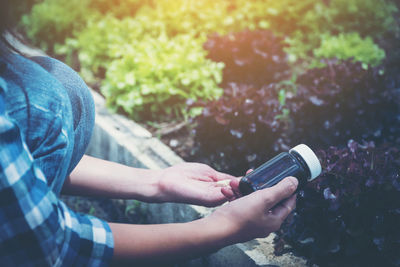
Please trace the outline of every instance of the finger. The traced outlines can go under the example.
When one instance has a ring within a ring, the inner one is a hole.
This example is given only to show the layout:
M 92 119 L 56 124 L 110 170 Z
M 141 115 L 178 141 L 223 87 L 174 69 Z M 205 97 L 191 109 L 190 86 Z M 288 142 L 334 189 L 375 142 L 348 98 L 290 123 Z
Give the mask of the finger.
M 232 190 L 237 198 L 241 197 L 242 195 L 239 189 L 240 178 L 236 178 L 236 179 L 230 181 L 230 184 L 229 184 Z
M 246 175 L 252 172 L 253 170 L 254 169 L 249 169 L 248 171 L 247 169 Z
M 234 200 L 235 198 L 236 200 L 236 196 L 232 189 L 228 187 L 225 187 L 221 188 L 221 193 L 230 201 Z
M 289 199 L 287 199 L 273 208 L 271 211 L 271 213 L 272 215 L 277 217 L 279 220 L 283 222 L 290 213 L 295 209 L 296 205 L 296 195 L 292 195 Z
M 273 207 L 283 200 L 290 197 L 295 191 L 298 185 L 298 181 L 296 178 L 292 177 L 287 177 L 277 184 L 272 187 L 268 188 L 258 191 L 258 192 L 262 193 L 267 204 L 269 209 Z
M 216 171 L 215 174 L 216 175 L 212 177 L 216 180 L 229 180 L 236 179 L 236 177 L 228 174 Z

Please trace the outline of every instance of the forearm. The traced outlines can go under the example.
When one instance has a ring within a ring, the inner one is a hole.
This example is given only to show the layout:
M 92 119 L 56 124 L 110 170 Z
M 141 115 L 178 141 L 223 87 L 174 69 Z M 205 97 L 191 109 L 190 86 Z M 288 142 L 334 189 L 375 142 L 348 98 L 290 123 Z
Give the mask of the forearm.
M 150 202 L 159 202 L 158 197 L 159 193 L 158 180 L 158 170 L 141 169 L 129 167 L 121 164 L 103 160 L 88 156 L 84 156 L 81 161 L 64 184 L 63 193 L 67 194 L 89 196 L 98 196 L 111 198 L 134 199 Z
M 213 252 L 234 242 L 230 237 L 230 229 L 217 225 L 208 218 L 205 218 L 187 223 L 154 225 L 136 225 L 116 224 L 110 223 L 114 238 L 114 256 L 113 260 L 116 262 L 123 261 L 127 261 L 131 263 L 153 263 L 169 261 L 177 261 L 185 259 L 192 258 L 208 253 Z

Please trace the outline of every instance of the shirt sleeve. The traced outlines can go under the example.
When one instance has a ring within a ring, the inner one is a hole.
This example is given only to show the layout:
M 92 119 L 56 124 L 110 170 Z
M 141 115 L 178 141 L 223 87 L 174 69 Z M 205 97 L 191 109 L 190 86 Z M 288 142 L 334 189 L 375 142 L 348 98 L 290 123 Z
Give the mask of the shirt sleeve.
M 51 191 L 41 170 L 35 166 L 33 159 L 26 145 L 22 140 L 20 131 L 17 125 L 6 116 L 3 95 L 6 88 L 4 80 L 0 78 L 0 262 L 5 266 L 101 266 L 107 266 L 113 256 L 113 239 L 111 231 L 107 223 L 95 217 L 76 213 L 71 210 Z

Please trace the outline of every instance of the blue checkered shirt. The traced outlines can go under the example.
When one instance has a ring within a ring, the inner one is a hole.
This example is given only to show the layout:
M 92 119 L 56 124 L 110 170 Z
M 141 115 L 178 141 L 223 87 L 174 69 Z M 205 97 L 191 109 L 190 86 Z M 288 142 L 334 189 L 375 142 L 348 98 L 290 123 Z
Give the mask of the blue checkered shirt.
M 78 214 L 69 209 L 56 195 L 49 187 L 46 178 L 41 170 L 35 166 L 32 156 L 22 138 L 18 126 L 6 115 L 4 99 L 4 95 L 7 90 L 7 83 L 0 77 L 0 265 L 5 266 L 106 266 L 113 256 L 113 237 L 108 224 L 100 219 L 87 215 Z

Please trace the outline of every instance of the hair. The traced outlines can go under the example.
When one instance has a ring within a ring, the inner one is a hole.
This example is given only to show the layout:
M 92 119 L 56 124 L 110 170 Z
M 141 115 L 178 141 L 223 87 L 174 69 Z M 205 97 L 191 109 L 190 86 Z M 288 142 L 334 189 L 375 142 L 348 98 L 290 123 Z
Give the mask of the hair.
M 24 1 L 18 0 L 0 0 L 0 56 L 5 56 L 11 52 L 15 52 L 19 53 L 17 49 L 9 42 L 7 38 L 7 34 L 13 36 L 18 39 L 19 39 L 15 33 L 14 29 L 20 17 L 18 8 L 19 4 L 24 3 Z

